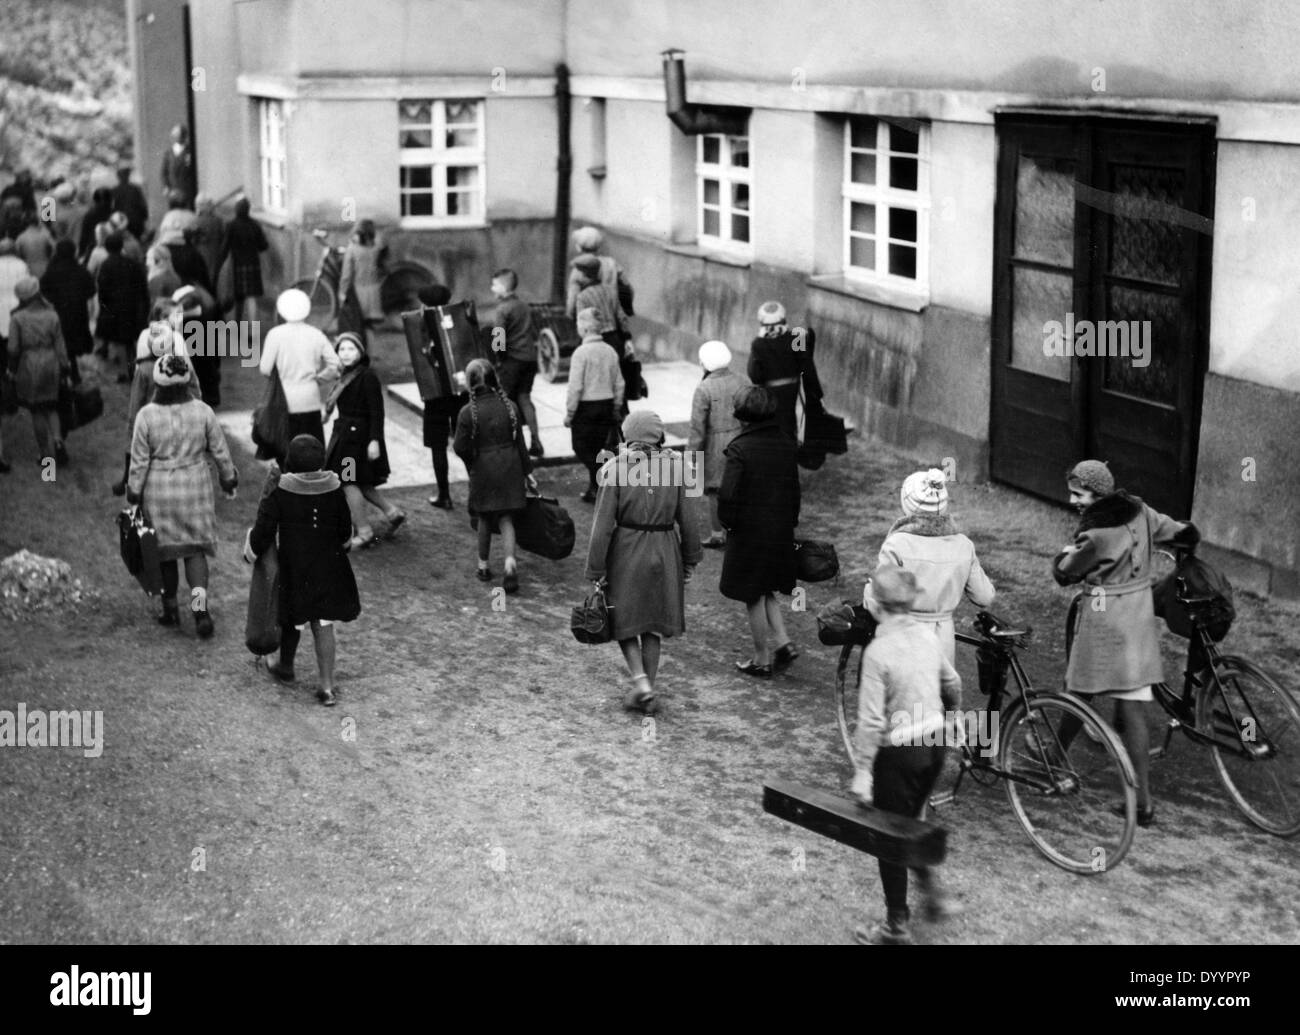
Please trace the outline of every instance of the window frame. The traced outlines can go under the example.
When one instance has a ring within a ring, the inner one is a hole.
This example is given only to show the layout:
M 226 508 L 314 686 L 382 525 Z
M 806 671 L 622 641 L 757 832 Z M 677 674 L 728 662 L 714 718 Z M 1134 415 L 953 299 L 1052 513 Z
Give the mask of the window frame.
M 407 97 L 398 99 L 397 211 L 402 228 L 419 229 L 454 227 L 476 227 L 486 225 L 486 184 L 485 99 L 480 97 Z M 447 104 L 473 104 L 475 113 L 473 125 L 477 142 L 473 147 L 448 147 L 444 144 L 448 127 L 469 127 L 469 122 L 448 123 Z M 431 187 L 418 189 L 401 186 L 402 171 L 408 168 L 428 168 L 431 172 Z M 448 171 L 452 168 L 473 168 L 477 170 L 477 184 L 468 190 L 448 185 Z M 431 106 L 429 124 L 404 122 L 401 105 L 428 102 Z M 432 194 L 433 212 L 428 215 L 406 215 L 403 210 L 406 197 Z M 447 215 L 447 201 L 451 194 L 471 195 L 475 198 L 476 213 Z M 430 130 L 432 146 L 425 148 L 402 147 L 401 135 L 412 127 Z
M 752 179 L 753 158 L 752 139 L 747 126 L 745 135 L 702 134 L 697 137 L 695 171 L 697 191 L 695 204 L 697 243 L 702 249 L 717 251 L 748 260 L 752 258 L 754 217 Z M 743 139 L 746 143 L 747 166 L 731 165 L 732 141 Z M 746 187 L 748 192 L 747 209 L 737 209 L 732 205 L 733 186 L 741 184 Z M 719 184 L 719 201 L 717 205 L 706 205 L 704 186 L 705 180 L 716 180 Z M 738 214 L 748 221 L 748 241 L 738 241 L 732 235 L 734 231 L 733 221 Z M 726 160 L 715 163 L 707 162 L 704 157 L 705 141 L 710 139 L 719 141 L 719 158 Z M 707 234 L 704 228 L 706 210 L 717 210 L 719 217 L 719 235 Z
M 912 124 L 899 127 L 914 130 L 917 135 L 917 148 L 915 153 L 892 149 L 888 129 L 901 121 L 883 116 L 849 116 L 844 121 L 841 189 L 842 237 L 842 269 L 846 279 L 857 283 L 878 285 L 920 296 L 929 296 L 930 160 L 931 133 L 929 124 L 906 120 Z M 910 158 L 917 160 L 917 181 L 915 191 L 896 187 L 888 181 L 891 157 Z M 916 252 L 916 278 L 911 278 L 889 272 L 889 247 L 891 243 L 914 247 Z M 917 225 L 915 242 L 893 236 L 889 209 L 901 209 L 915 212 Z M 876 184 L 863 184 L 852 180 L 853 155 L 870 152 L 876 158 Z M 876 213 L 875 232 L 871 235 L 855 233 L 852 228 L 852 207 L 854 203 L 873 205 Z M 854 240 L 874 236 L 876 267 L 872 269 L 852 264 L 852 245 Z M 873 148 L 854 147 L 852 136 L 854 124 L 869 118 L 875 122 L 876 137 Z
M 258 166 L 260 207 L 262 211 L 279 216 L 288 216 L 289 200 L 287 165 L 287 137 L 286 101 L 280 98 L 254 97 L 258 133 Z

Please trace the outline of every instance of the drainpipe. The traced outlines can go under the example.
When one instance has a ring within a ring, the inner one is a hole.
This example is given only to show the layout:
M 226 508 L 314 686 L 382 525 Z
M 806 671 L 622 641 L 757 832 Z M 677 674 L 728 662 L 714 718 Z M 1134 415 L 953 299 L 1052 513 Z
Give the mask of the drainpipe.
M 720 134 L 741 136 L 747 132 L 747 109 L 731 107 L 707 107 L 696 104 L 688 104 L 686 100 L 683 52 L 675 48 L 662 51 L 667 116 L 684 135 Z
M 551 299 L 553 303 L 563 305 L 567 294 L 568 248 L 571 202 L 570 191 L 572 160 L 570 141 L 571 97 L 567 64 L 561 63 L 556 66 L 556 89 L 558 144 L 556 197 L 553 244 Z

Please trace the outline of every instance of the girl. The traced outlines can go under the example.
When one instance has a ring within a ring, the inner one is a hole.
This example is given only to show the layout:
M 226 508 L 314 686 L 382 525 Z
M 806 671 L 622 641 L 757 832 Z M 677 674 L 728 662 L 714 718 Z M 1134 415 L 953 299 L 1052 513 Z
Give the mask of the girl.
M 699 350 L 699 359 L 705 375 L 693 394 L 689 448 L 702 462 L 704 492 L 708 501 L 710 537 L 701 545 L 707 548 L 718 549 L 725 546 L 725 536 L 718 518 L 718 493 L 725 465 L 725 449 L 742 427 L 734 413 L 735 399 L 738 392 L 749 384 L 748 378 L 729 369 L 732 355 L 725 343 L 715 340 L 704 343 Z

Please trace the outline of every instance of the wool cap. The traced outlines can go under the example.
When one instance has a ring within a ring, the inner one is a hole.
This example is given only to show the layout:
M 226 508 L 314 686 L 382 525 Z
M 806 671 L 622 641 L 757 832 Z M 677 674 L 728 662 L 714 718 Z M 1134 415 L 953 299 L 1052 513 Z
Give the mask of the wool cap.
M 1067 481 L 1089 490 L 1098 496 L 1111 495 L 1115 490 L 1114 478 L 1106 463 L 1102 461 L 1089 459 L 1079 462 L 1068 474 Z
M 593 227 L 582 227 L 575 231 L 572 236 L 573 246 L 580 252 L 594 252 L 599 250 L 603 243 L 603 236 L 599 230 Z
M 712 340 L 704 343 L 699 350 L 699 362 L 708 373 L 723 369 L 729 366 L 732 360 L 732 353 L 726 344 L 719 340 Z
M 763 325 L 781 324 L 786 322 L 786 311 L 783 305 L 776 301 L 767 301 L 761 305 L 758 311 L 758 322 Z
M 163 356 L 155 362 L 153 372 L 153 380 L 159 386 L 182 385 L 187 384 L 190 379 L 190 366 L 180 357 L 173 354 Z
M 283 292 L 278 296 L 276 305 L 278 314 L 287 322 L 300 322 L 305 320 L 311 311 L 311 304 L 308 294 L 298 289 L 292 288 Z
M 572 262 L 572 266 L 589 278 L 594 279 L 598 279 L 600 275 L 601 265 L 599 257 L 591 254 L 586 254 L 576 257 Z
M 621 430 L 625 442 L 639 442 L 655 445 L 661 444 L 665 436 L 665 427 L 662 418 L 655 412 L 648 410 L 638 410 L 629 413 L 622 423 Z
M 321 470 L 325 462 L 325 449 L 320 440 L 310 434 L 302 434 L 293 438 L 289 445 L 286 459 L 285 470 L 289 473 L 303 473 Z
M 32 299 L 40 293 L 40 284 L 37 278 L 29 275 L 20 279 L 14 286 L 14 293 L 18 301 L 22 303 Z
M 875 571 L 870 582 L 864 590 L 864 601 L 870 595 L 885 609 L 893 611 L 904 611 L 910 609 L 919 594 L 919 589 L 915 575 L 899 566 L 891 564 L 882 564 Z
M 361 337 L 353 332 L 345 332 L 338 335 L 334 343 L 336 354 L 343 344 L 351 344 L 358 350 L 359 356 L 358 362 L 366 361 L 367 355 L 367 350 Z
M 948 493 L 946 487 L 946 474 L 939 468 L 930 468 L 929 470 L 914 472 L 904 480 L 900 493 L 900 502 L 904 514 L 910 516 L 920 513 L 942 514 L 948 507 Z

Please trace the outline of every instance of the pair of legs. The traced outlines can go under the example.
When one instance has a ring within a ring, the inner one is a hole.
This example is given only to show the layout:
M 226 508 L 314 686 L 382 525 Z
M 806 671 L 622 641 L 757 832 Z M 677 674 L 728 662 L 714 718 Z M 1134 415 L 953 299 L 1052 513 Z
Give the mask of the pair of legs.
M 784 622 L 779 601 L 773 593 L 767 593 L 755 601 L 746 605 L 748 618 L 754 643 L 753 665 L 763 667 L 771 665 L 773 651 L 788 644 L 790 640 Z
M 208 557 L 204 554 L 198 553 L 183 558 L 187 583 L 191 592 L 191 610 L 195 616 L 196 628 L 204 638 L 211 636 L 213 629 L 208 607 L 207 594 L 209 575 Z M 176 559 L 161 562 L 163 615 L 158 620 L 165 625 L 173 625 L 179 622 L 179 610 L 177 600 L 179 581 L 179 563 Z
M 596 475 L 600 465 L 597 459 L 601 451 L 608 447 L 611 439 L 616 439 L 617 427 L 612 399 L 580 402 L 571 423 L 572 442 L 575 456 L 587 468 L 589 476 L 588 488 L 583 498 L 587 502 L 594 502 L 597 490 Z
M 336 640 L 332 623 L 314 620 L 309 623 L 313 637 L 316 657 L 321 683 L 320 697 L 323 703 L 332 704 L 334 700 L 335 680 Z M 281 629 L 281 642 L 278 661 L 272 670 L 279 679 L 291 680 L 294 676 L 294 663 L 301 636 L 300 629 L 292 625 L 283 625 Z
M 504 585 L 508 592 L 512 592 L 517 586 L 516 568 L 516 535 L 512 516 L 508 513 L 502 513 L 494 516 L 498 527 L 505 556 L 504 565 Z M 477 528 L 478 544 L 478 576 L 483 582 L 491 578 L 489 563 L 494 515 L 480 515 Z
M 63 448 L 64 444 L 61 424 L 57 407 L 51 404 L 43 404 L 31 408 L 30 413 L 33 429 L 42 458 L 57 455 Z
M 1113 725 L 1121 740 L 1132 762 L 1137 782 L 1137 805 L 1139 812 L 1150 812 L 1152 806 L 1149 784 L 1150 762 L 1150 737 L 1145 708 L 1147 700 L 1116 699 Z M 1067 716 L 1061 720 L 1058 736 L 1063 747 L 1067 749 L 1083 725 L 1074 716 Z M 1085 700 L 1096 709 L 1100 709 L 1102 695 L 1083 695 Z
M 343 488 L 356 530 L 356 538 L 367 544 L 374 536 L 373 530 L 367 518 L 366 501 L 378 508 L 392 524 L 401 524 L 396 519 L 404 516 L 402 511 L 383 497 L 375 486 L 360 486 L 354 483 L 345 482 Z
M 873 804 L 881 810 L 909 817 L 920 818 L 944 763 L 943 747 L 937 746 L 884 746 L 878 750 L 873 769 Z M 906 926 L 910 918 L 908 903 L 908 870 L 906 866 L 880 859 L 879 869 L 886 906 L 886 927 L 896 936 L 906 937 Z M 937 885 L 931 870 L 922 867 L 913 870 L 918 885 L 930 904 L 937 900 Z
M 654 687 L 660 662 L 662 641 L 660 635 L 653 633 L 645 633 L 639 636 L 620 640 L 619 646 L 634 683 L 633 691 L 627 702 L 629 706 L 646 708 L 654 696 Z
M 437 485 L 437 495 L 429 499 L 429 503 L 442 509 L 451 509 L 451 500 L 449 484 L 449 466 L 448 447 L 461 404 L 460 399 L 451 400 L 439 398 L 424 400 L 423 435 L 425 445 L 430 449 L 432 464 Z

